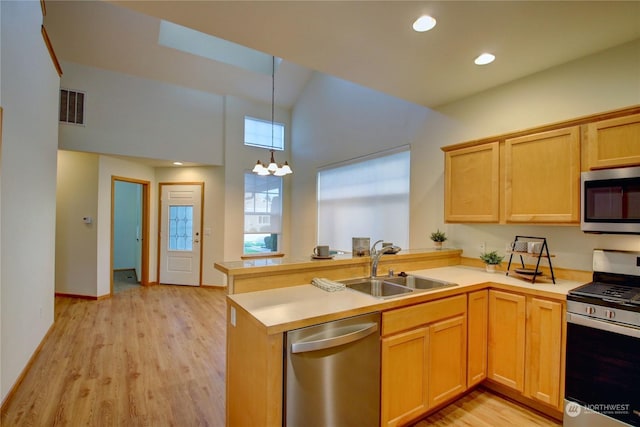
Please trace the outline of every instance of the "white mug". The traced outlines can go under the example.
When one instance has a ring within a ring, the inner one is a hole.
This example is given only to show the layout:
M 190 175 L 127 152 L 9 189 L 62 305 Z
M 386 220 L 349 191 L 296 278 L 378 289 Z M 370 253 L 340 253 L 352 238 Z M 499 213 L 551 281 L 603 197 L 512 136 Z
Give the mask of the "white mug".
M 329 246 L 325 245 L 319 245 L 314 248 L 313 252 L 315 256 L 324 257 L 328 257 L 329 255 Z
M 527 249 L 528 253 L 537 254 L 539 254 L 541 252 L 542 248 L 542 242 L 528 242 L 528 246 Z

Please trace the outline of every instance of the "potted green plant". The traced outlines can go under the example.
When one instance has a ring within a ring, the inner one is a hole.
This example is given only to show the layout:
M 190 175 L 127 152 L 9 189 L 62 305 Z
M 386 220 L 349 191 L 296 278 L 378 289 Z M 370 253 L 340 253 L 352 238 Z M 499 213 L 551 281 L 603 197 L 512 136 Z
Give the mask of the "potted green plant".
M 441 249 L 443 244 L 443 242 L 447 240 L 446 234 L 438 229 L 437 230 L 437 231 L 431 233 L 430 238 L 434 243 L 434 245 L 437 249 Z
M 498 266 L 502 261 L 504 257 L 498 254 L 497 251 L 492 251 L 490 252 L 485 252 L 480 255 L 480 259 L 485 263 L 487 272 L 495 272 L 497 264 Z

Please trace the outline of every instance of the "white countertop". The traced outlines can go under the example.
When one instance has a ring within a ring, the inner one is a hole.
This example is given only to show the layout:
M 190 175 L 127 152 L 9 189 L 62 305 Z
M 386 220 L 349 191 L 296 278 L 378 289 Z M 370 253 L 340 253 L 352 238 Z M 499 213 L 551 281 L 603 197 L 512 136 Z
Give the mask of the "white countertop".
M 463 266 L 450 266 L 407 272 L 408 274 L 457 283 L 458 287 L 424 291 L 417 291 L 404 296 L 387 299 L 381 299 L 350 289 L 332 292 L 328 292 L 311 285 L 304 285 L 231 295 L 227 297 L 248 312 L 267 329 L 268 333 L 277 333 L 310 325 L 368 312 L 385 310 L 457 294 L 471 290 L 472 286 L 489 283 L 496 283 L 516 291 L 529 292 L 553 298 L 565 299 L 567 292 L 583 283 L 568 280 L 556 279 L 556 284 L 548 283 L 533 283 L 513 277 L 506 276 L 504 272 L 488 273 L 481 269 Z
M 511 276 L 507 276 L 502 270 L 495 273 L 490 273 L 478 268 L 462 266 L 452 266 L 450 267 L 444 267 L 407 272 L 412 275 L 428 277 L 440 280 L 449 281 L 464 286 L 487 282 L 491 282 L 514 286 L 525 289 L 543 291 L 560 295 L 565 296 L 568 291 L 584 283 L 580 282 L 558 279 L 556 277 L 556 284 L 553 284 L 549 278 L 547 283 L 542 281 L 538 281 L 534 284 L 526 280 Z

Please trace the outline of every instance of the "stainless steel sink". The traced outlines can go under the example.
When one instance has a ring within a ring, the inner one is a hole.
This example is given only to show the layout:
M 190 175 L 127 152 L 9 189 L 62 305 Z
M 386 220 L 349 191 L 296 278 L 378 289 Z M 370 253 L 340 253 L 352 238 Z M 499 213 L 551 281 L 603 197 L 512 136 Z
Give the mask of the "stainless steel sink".
M 351 279 L 342 281 L 347 287 L 357 291 L 365 293 L 377 298 L 385 299 L 402 296 L 415 291 L 425 291 L 445 288 L 458 286 L 457 284 L 445 281 L 435 279 L 412 276 L 404 277 L 387 277 Z
M 396 284 L 400 285 L 405 286 L 410 289 L 423 290 L 431 290 L 452 287 L 458 286 L 457 284 L 445 281 L 435 279 L 412 276 L 408 276 L 404 277 L 400 277 L 386 278 L 385 281 Z
M 349 288 L 370 295 L 374 297 L 384 299 L 398 297 L 413 292 L 413 289 L 410 288 L 401 284 L 393 283 L 387 280 L 387 278 L 361 278 L 341 281 Z

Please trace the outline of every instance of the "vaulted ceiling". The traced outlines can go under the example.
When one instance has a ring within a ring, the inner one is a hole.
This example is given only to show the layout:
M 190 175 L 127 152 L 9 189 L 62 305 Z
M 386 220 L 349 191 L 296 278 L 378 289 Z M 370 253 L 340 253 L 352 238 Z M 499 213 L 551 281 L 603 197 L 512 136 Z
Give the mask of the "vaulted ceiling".
M 69 1 L 47 0 L 46 25 L 59 59 L 213 92 L 247 97 L 269 102 L 271 94 L 271 77 L 158 45 L 158 32 L 161 18 L 284 59 L 276 76 L 277 104 L 292 107 L 313 71 L 329 74 L 423 106 L 435 107 L 614 46 L 640 38 L 640 1 L 231 1 Z M 436 17 L 437 26 L 428 33 L 416 33 L 410 26 L 422 13 Z M 495 63 L 483 66 L 474 65 L 473 58 L 485 51 L 496 55 Z

